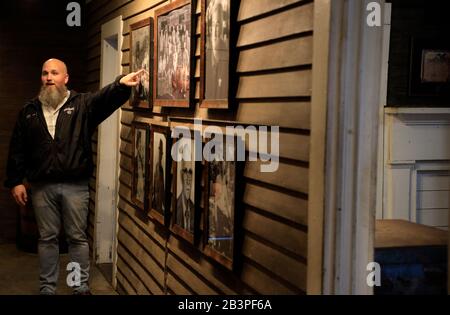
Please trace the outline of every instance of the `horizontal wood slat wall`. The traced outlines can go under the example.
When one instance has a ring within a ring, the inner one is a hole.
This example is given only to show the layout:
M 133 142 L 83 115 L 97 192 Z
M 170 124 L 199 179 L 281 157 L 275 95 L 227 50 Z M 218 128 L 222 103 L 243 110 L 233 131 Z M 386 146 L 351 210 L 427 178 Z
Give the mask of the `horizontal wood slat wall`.
M 306 281 L 307 266 L 309 161 L 312 67 L 313 18 L 314 1 L 290 0 L 241 0 L 237 24 L 240 28 L 238 43 L 239 58 L 236 67 L 239 83 L 237 91 L 238 106 L 234 109 L 224 110 L 207 110 L 198 106 L 199 86 L 200 26 L 197 20 L 196 51 L 196 93 L 197 105 L 191 109 L 170 109 L 155 107 L 152 112 L 135 111 L 126 104 L 122 107 L 120 159 L 119 223 L 118 270 L 117 277 L 119 292 L 127 294 L 305 294 L 307 286 Z M 200 118 L 211 124 L 218 120 L 234 124 L 280 126 L 280 165 L 276 173 L 260 173 L 261 162 L 246 162 L 244 173 L 243 221 L 240 227 L 244 232 L 241 253 L 242 267 L 239 273 L 232 273 L 204 255 L 199 247 L 192 246 L 160 226 L 134 208 L 131 199 L 131 124 L 133 120 L 151 123 L 165 123 L 168 116 L 188 119 L 190 125 L 193 118 Z M 124 22 L 122 54 L 122 65 L 126 74 L 129 69 L 129 25 L 147 17 L 154 16 L 154 11 L 171 2 L 151 0 L 93 1 L 88 6 L 88 87 L 95 90 L 99 83 L 100 55 L 100 28 L 102 24 L 121 14 Z M 200 18 L 200 4 L 196 9 L 198 21 Z

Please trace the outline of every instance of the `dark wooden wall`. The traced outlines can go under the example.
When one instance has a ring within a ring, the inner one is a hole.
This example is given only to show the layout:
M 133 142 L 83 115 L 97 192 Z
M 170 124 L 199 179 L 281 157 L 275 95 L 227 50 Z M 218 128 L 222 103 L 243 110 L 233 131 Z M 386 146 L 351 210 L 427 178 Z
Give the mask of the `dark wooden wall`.
M 126 104 L 122 109 L 121 155 L 117 277 L 119 292 L 129 294 L 301 294 L 306 292 L 308 240 L 308 201 L 311 118 L 312 53 L 314 1 L 294 0 L 241 0 L 237 24 L 240 28 L 238 43 L 239 59 L 237 67 L 239 86 L 236 94 L 240 105 L 234 110 L 208 110 L 198 108 L 162 110 L 157 107 L 151 112 L 136 112 Z M 280 126 L 280 167 L 276 173 L 259 173 L 259 162 L 247 163 L 244 170 L 245 190 L 243 195 L 244 213 L 241 229 L 244 235 L 240 255 L 242 259 L 242 270 L 238 273 L 229 272 L 203 254 L 200 248 L 189 245 L 148 218 L 140 214 L 131 201 L 131 124 L 134 120 L 155 124 L 167 125 L 168 116 L 186 117 L 188 126 L 194 118 L 227 120 L 237 123 L 276 126 Z M 120 15 L 124 22 L 123 60 L 124 74 L 129 72 L 129 25 L 154 14 L 155 9 L 167 4 L 170 0 L 123 0 L 103 1 L 99 0 L 88 3 L 88 60 L 87 67 L 89 90 L 98 89 L 100 72 L 100 29 L 102 24 Z M 197 101 L 199 93 L 199 44 L 197 40 L 196 57 Z M 199 24 L 196 31 L 198 40 L 200 33 Z M 90 186 L 95 187 L 94 178 Z M 93 234 L 93 223 L 89 226 Z M 196 10 L 199 17 L 200 6 Z
M 392 0 L 392 11 L 388 81 L 388 106 L 450 106 L 450 100 L 441 98 L 418 96 L 409 96 L 409 89 L 411 42 L 411 38 L 426 38 L 441 37 L 442 41 L 448 43 L 448 38 L 447 34 L 450 27 L 450 20 L 448 17 L 448 12 L 443 5 L 443 1 L 433 0 Z
M 16 235 L 16 220 L 17 212 L 15 204 L 9 196 L 9 191 L 3 187 L 8 149 L 11 134 L 18 113 L 26 101 L 37 95 L 40 87 L 40 75 L 42 64 L 48 58 L 54 57 L 64 60 L 67 64 L 70 76 L 69 88 L 83 91 L 85 76 L 84 62 L 85 58 L 85 26 L 73 28 L 67 26 L 66 21 L 67 13 L 66 6 L 69 1 L 53 0 L 27 1 L 18 0 L 16 1 L 0 1 L 0 8 L 1 15 L 0 22 L 0 177 L 2 184 L 0 190 L 0 242 L 14 242 Z M 84 1 L 78 1 L 81 5 Z

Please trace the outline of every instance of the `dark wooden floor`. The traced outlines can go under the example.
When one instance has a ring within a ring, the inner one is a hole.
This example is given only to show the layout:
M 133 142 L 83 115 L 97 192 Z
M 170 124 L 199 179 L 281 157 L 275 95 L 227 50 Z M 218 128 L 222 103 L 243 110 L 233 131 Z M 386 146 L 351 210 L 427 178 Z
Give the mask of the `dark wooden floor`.
M 0 284 L 0 295 L 34 295 L 39 293 L 38 272 L 38 258 L 37 254 L 26 253 L 17 249 L 15 244 L 2 244 L 0 247 Z M 117 294 L 103 275 L 96 266 L 91 267 L 91 275 L 90 282 L 91 290 L 94 295 L 113 295 Z M 64 295 L 68 295 L 72 294 L 72 290 L 66 284 L 66 275 L 65 267 L 69 261 L 69 256 L 66 254 L 61 254 L 60 261 L 60 275 L 57 290 L 57 294 Z

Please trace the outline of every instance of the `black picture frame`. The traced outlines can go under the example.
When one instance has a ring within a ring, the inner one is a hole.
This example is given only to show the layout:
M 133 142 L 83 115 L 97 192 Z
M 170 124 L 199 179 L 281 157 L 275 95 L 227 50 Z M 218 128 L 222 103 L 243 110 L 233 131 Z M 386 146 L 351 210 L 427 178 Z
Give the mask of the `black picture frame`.
M 150 191 L 149 200 L 150 216 L 163 225 L 166 226 L 170 223 L 171 191 L 171 180 L 172 176 L 171 172 L 172 168 L 171 149 L 171 143 L 170 128 L 167 126 L 151 124 L 150 139 Z
M 202 139 L 199 131 L 189 130 L 190 135 L 187 139 L 183 137 L 176 140 L 172 139 L 173 143 L 172 150 L 181 155 L 185 152 L 186 142 L 189 142 L 191 146 L 191 161 L 187 161 L 183 159 L 178 160 L 172 156 L 173 160 L 173 166 L 172 189 L 173 193 L 172 200 L 171 230 L 174 234 L 178 235 L 191 244 L 196 244 L 198 239 L 199 219 L 199 204 L 201 193 L 201 189 L 199 184 L 201 176 L 201 162 L 196 155 L 197 144 L 195 139 Z M 186 213 L 184 205 L 189 205 Z M 189 187 L 189 191 L 185 191 L 184 187 Z M 185 194 L 183 199 L 183 192 L 189 196 L 188 198 Z
M 180 107 L 189 108 L 193 102 L 195 91 L 194 80 L 195 64 L 194 60 L 195 16 L 195 12 L 196 0 L 177 0 L 155 11 L 154 46 L 154 71 L 153 102 L 154 106 L 169 107 Z
M 411 45 L 410 69 L 409 92 L 409 96 L 420 96 L 443 99 L 450 99 L 450 44 L 447 39 L 437 38 L 411 38 Z
M 132 176 L 131 199 L 135 206 L 141 210 L 147 212 L 148 210 L 148 197 L 149 185 L 148 181 L 149 165 L 148 161 L 149 143 L 149 135 L 150 127 L 148 124 L 134 121 L 131 126 L 132 142 Z
M 130 72 L 135 72 L 143 68 L 145 71 L 141 76 L 139 85 L 132 88 L 130 99 L 130 106 L 141 108 L 152 108 L 153 94 L 153 49 L 154 45 L 153 40 L 153 18 L 150 17 L 130 25 Z

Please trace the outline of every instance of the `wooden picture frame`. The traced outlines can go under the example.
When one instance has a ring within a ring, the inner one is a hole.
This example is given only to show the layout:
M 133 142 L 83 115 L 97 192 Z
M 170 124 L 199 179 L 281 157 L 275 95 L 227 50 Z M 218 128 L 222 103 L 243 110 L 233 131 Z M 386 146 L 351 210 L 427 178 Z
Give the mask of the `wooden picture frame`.
M 238 161 L 237 156 L 238 145 L 242 145 L 241 138 L 236 136 L 228 136 L 220 135 L 224 141 L 221 145 L 213 144 L 214 148 L 223 147 L 222 153 L 217 152 L 218 158 L 210 157 L 206 157 L 204 177 L 205 187 L 206 187 L 204 197 L 205 213 L 203 217 L 203 245 L 204 243 L 203 251 L 205 255 L 211 258 L 219 263 L 229 270 L 233 270 L 236 263 L 237 243 L 238 235 L 237 231 L 238 217 L 238 201 L 240 198 L 238 192 L 240 179 L 239 176 L 242 166 L 242 161 Z M 208 140 L 205 145 L 205 150 L 209 151 L 211 147 L 207 148 L 214 140 Z M 233 160 L 226 159 L 232 155 Z M 228 156 L 226 153 L 228 149 Z
M 185 157 L 189 155 L 189 149 L 187 149 L 186 143 L 190 143 L 190 162 L 186 159 L 180 159 L 180 161 L 173 157 L 173 170 L 172 191 L 173 189 L 171 228 L 172 232 L 180 236 L 191 244 L 195 243 L 198 237 L 196 237 L 199 225 L 199 203 L 201 194 L 201 190 L 199 186 L 201 171 L 201 162 L 195 160 L 196 145 L 194 133 L 197 133 L 197 137 L 201 138 L 197 131 L 190 130 L 191 135 L 188 139 L 182 138 L 177 140 L 173 146 L 173 150 L 182 156 L 186 153 Z
M 172 164 L 171 153 L 171 143 L 170 128 L 165 126 L 155 125 L 151 125 L 150 140 L 150 166 L 150 191 L 149 200 L 150 216 L 163 225 L 168 225 L 170 218 L 170 210 L 171 200 L 170 196 L 171 190 L 171 168 Z
M 232 73 L 236 57 L 232 49 L 236 40 L 233 22 L 235 18 L 239 2 L 234 0 L 201 0 L 201 31 L 200 84 L 200 107 L 205 108 L 213 108 L 228 109 L 232 98 L 233 90 L 233 77 Z
M 194 53 L 195 22 L 194 11 L 196 0 L 177 0 L 155 11 L 154 46 L 154 73 L 153 100 L 154 106 L 179 107 L 190 107 L 194 98 L 195 88 L 193 84 L 193 74 L 195 70 Z
M 136 207 L 144 211 L 148 211 L 148 173 L 149 169 L 148 165 L 149 139 L 149 132 L 150 128 L 148 124 L 137 122 L 132 122 L 132 174 L 131 198 Z
M 428 96 L 430 97 L 450 99 L 450 43 L 442 38 L 411 38 L 411 47 L 409 93 L 410 96 Z
M 154 45 L 153 40 L 153 19 L 150 17 L 130 25 L 130 73 L 135 72 L 141 69 L 145 70 L 144 74 L 141 75 L 140 82 L 138 86 L 132 88 L 130 99 L 130 106 L 141 108 L 151 108 L 153 97 L 153 49 Z

